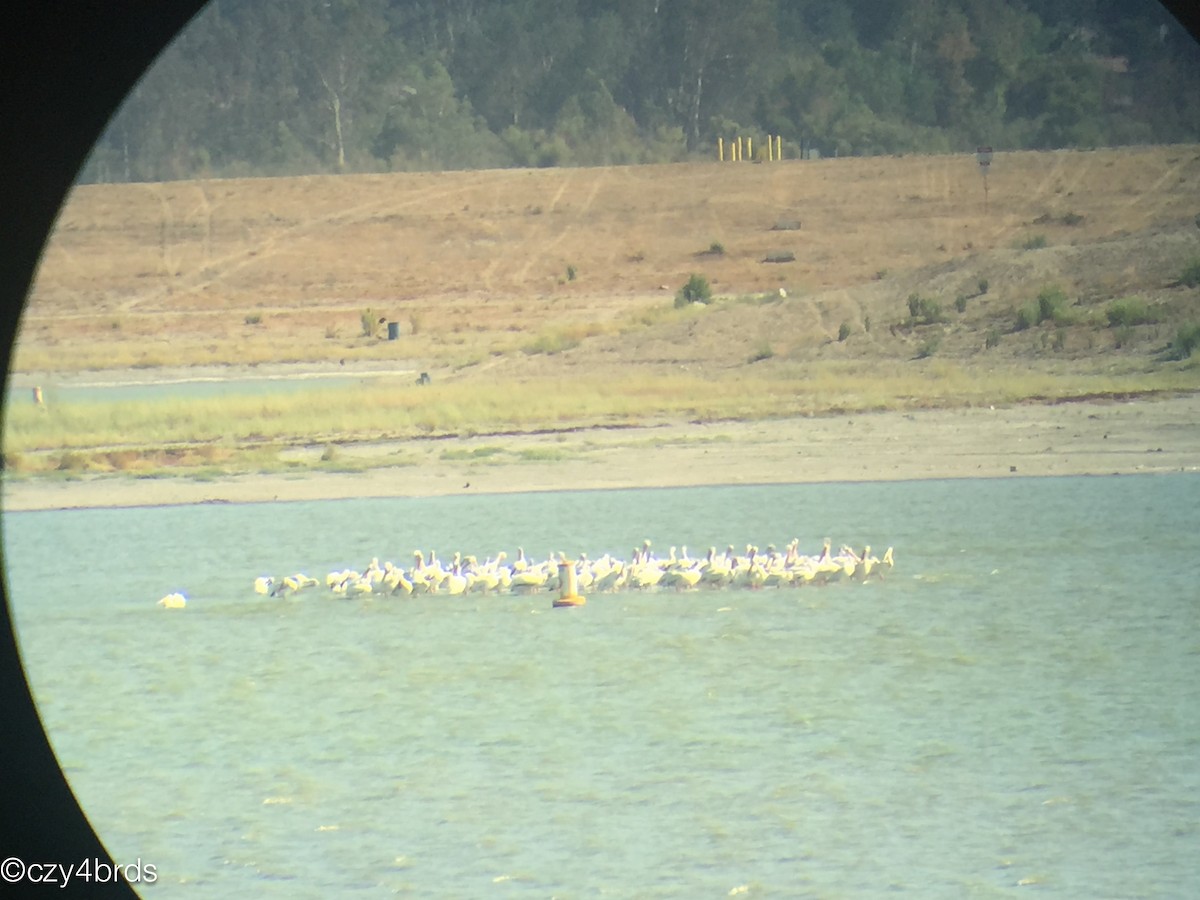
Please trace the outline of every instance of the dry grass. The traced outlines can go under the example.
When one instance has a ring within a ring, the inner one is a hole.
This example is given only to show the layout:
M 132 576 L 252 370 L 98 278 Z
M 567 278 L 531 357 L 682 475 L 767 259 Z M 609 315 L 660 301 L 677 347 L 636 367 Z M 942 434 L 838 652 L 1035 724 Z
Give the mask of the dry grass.
M 4 451 L 15 458 L 38 452 L 95 450 L 103 454 L 109 470 L 143 469 L 158 447 L 182 447 L 206 465 L 229 460 L 235 452 L 268 444 L 291 446 L 338 440 L 398 440 L 431 435 L 463 435 L 617 425 L 644 425 L 661 421 L 751 419 L 857 411 L 1004 404 L 1032 398 L 1051 400 L 1082 396 L 1188 390 L 1196 385 L 1195 365 L 1150 372 L 1063 376 L 1057 372 L 1015 369 L 1004 375 L 978 372 L 950 361 L 930 360 L 923 365 L 843 363 L 789 366 L 766 376 L 737 371 L 716 379 L 691 375 L 633 375 L 620 379 L 538 379 L 490 384 L 459 382 L 422 387 L 385 381 L 356 389 L 350 403 L 344 390 L 325 389 L 264 396 L 129 402 L 60 403 L 41 410 L 29 404 L 16 405 L 9 411 Z
M 1166 359 L 1170 342 L 1195 308 L 1197 288 L 1178 285 L 1179 272 L 1197 253 L 1196 209 L 1200 209 L 1200 146 L 1181 146 L 1085 152 L 1003 154 L 993 161 L 987 212 L 974 156 L 853 159 L 755 165 L 717 164 L 263 179 L 78 187 L 64 208 L 36 279 L 12 361 L 19 373 L 233 364 L 393 362 L 396 369 L 435 372 L 434 386 L 417 389 L 408 381 L 363 388 L 348 405 L 343 393 L 315 391 L 260 398 L 57 406 L 44 412 L 13 405 L 4 439 L 9 468 L 36 470 L 47 453 L 77 453 L 54 467 L 140 473 L 162 468 L 260 465 L 264 447 L 365 438 L 673 420 L 788 416 L 829 411 L 1016 402 L 1022 399 L 1199 388 L 1200 368 Z M 1013 334 L 1016 312 L 1052 285 L 1067 297 L 1062 320 Z M 694 271 L 714 287 L 711 306 L 674 309 L 673 295 Z M 1132 295 L 1147 313 L 1142 324 L 1110 329 L 1106 309 Z M 915 293 L 941 306 L 945 322 L 913 323 L 905 299 Z M 400 340 L 362 333 L 366 312 L 401 325 Z M 763 264 L 768 253 L 794 251 L 793 262 Z M 1024 249 L 1033 235 L 1045 236 L 1045 248 Z
M 662 305 L 699 265 L 719 296 L 775 293 L 779 287 L 809 295 L 871 283 L 881 269 L 894 274 L 1001 251 L 1011 254 L 1036 229 L 1054 248 L 1092 243 L 1192 218 L 1200 198 L 1199 148 L 1186 146 L 1112 151 L 1005 154 L 995 160 L 990 179 L 990 206 L 986 215 L 974 156 L 851 159 L 754 165 L 721 164 L 260 179 L 79 187 L 74 191 L 50 240 L 31 297 L 14 365 L 20 371 L 230 362 L 325 361 L 346 358 L 416 358 L 425 368 L 451 358 L 513 351 L 508 335 L 521 333 L 518 349 L 546 330 L 609 323 Z M 368 308 L 405 327 L 399 342 L 361 337 L 360 314 Z M 785 232 L 795 263 L 766 265 L 760 261 L 778 246 L 780 219 L 802 220 L 802 230 Z M 726 251 L 697 261 L 695 249 L 716 242 Z M 561 277 L 568 265 L 583 273 L 573 281 Z M 1059 225 L 1068 216 L 1083 216 L 1076 226 Z M 880 324 L 890 317 L 869 311 Z

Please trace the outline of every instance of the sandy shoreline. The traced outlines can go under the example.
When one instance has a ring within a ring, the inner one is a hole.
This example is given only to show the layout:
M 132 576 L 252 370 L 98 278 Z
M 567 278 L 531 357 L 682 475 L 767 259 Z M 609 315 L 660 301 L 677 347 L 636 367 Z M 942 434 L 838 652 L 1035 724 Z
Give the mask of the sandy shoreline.
M 40 479 L 4 480 L 4 511 L 412 496 L 713 485 L 1200 472 L 1200 394 L 1167 398 L 910 412 L 865 413 L 744 423 L 678 424 L 629 429 L 600 429 L 552 435 L 484 436 L 447 442 L 423 440 L 345 448 L 347 458 L 401 453 L 407 464 L 350 473 L 310 471 L 200 479 L 185 476 L 144 478 L 128 475 L 86 476 L 69 482 Z M 471 448 L 500 445 L 504 453 L 471 457 Z M 460 452 L 446 457 L 449 443 Z

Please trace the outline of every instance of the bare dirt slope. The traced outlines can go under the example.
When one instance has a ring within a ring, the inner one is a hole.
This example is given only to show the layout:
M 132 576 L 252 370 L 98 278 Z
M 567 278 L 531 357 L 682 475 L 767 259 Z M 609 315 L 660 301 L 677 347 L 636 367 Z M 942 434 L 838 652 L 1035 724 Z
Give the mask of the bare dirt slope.
M 1200 148 L 1191 145 L 1082 152 L 998 153 L 985 186 L 973 155 L 622 167 L 228 180 L 78 187 L 61 213 L 29 301 L 14 368 L 24 370 L 409 357 L 415 364 L 469 372 L 489 358 L 508 356 L 530 365 L 684 362 L 742 365 L 765 343 L 777 358 L 906 356 L 929 338 L 901 327 L 909 293 L 929 294 L 950 310 L 957 295 L 971 296 L 966 311 L 943 327 L 942 353 L 977 353 L 987 333 L 1047 283 L 1059 283 L 1073 298 L 1092 304 L 1134 293 L 1163 308 L 1168 327 L 1196 298 L 1170 286 L 1183 264 L 1200 253 Z M 695 322 L 650 322 L 642 329 L 596 327 L 666 306 L 692 271 L 706 275 L 718 296 L 770 295 L 780 302 L 732 304 Z M 530 361 L 520 351 L 532 337 L 556 329 L 585 340 L 575 351 Z M 405 337 L 398 343 L 362 335 L 362 315 L 368 308 L 377 320 L 398 322 Z M 1080 357 L 1112 351 L 1113 341 L 1094 332 L 1057 348 Z M 1163 341 L 1162 327 L 1144 336 L 1144 350 Z M 844 322 L 853 337 L 835 341 Z

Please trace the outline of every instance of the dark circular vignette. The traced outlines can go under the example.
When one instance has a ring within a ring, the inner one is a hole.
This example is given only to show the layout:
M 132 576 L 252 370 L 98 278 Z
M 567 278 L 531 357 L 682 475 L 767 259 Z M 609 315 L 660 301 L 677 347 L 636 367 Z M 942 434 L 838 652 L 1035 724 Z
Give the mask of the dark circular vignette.
M 3 317 L 2 347 L 5 384 L 19 317 L 45 241 L 76 174 L 117 106 L 161 50 L 204 5 L 200 0 L 57 0 L 19 4 L 7 11 L 0 39 L 0 73 L 6 121 L 0 144 L 0 313 Z M 4 721 L 0 755 L 0 858 L 19 857 L 23 862 L 77 864 L 86 858 L 112 863 L 71 792 L 46 739 L 24 677 L 8 607 L 6 576 L 0 628 L 0 715 Z M 128 884 L 98 884 L 73 880 L 65 886 L 22 883 L 0 887 L 3 896 L 138 896 Z
M 93 144 L 125 95 L 166 44 L 205 5 L 200 0 L 57 0 L 24 4 L 6 13 L 6 27 L 0 37 L 0 81 L 4 92 L 6 119 L 0 146 L 0 222 L 0 303 L 3 376 L 6 382 L 11 348 L 25 299 L 45 240 L 69 189 Z M 0 715 L 4 718 L 0 755 L 0 857 L 16 856 L 28 862 L 76 863 L 84 859 L 111 860 L 84 817 L 50 749 L 25 681 L 8 610 L 6 578 L 0 618 Z M 137 896 L 129 885 L 71 883 L 67 887 L 47 886 L 39 892 L 24 883 L 19 891 L 4 890 L 6 897 L 33 893 L 65 897 Z M 1163 0 L 1162 4 L 1195 38 L 1200 31 L 1200 10 L 1192 0 Z

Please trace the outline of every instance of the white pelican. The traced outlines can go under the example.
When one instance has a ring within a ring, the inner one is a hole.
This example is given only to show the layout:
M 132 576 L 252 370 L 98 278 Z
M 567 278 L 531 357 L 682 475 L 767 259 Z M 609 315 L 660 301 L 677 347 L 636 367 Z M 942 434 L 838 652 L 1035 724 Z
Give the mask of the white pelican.
M 274 593 L 280 593 L 281 589 L 285 588 L 293 592 L 297 592 L 305 588 L 315 586 L 319 584 L 318 580 L 302 573 L 297 573 L 283 578 L 281 585 L 276 587 Z
M 389 564 L 390 568 L 383 581 L 384 585 L 389 588 L 392 594 L 401 593 L 408 595 L 412 595 L 414 589 L 414 585 L 405 575 L 403 569 Z
M 866 545 L 858 564 L 855 574 L 863 580 L 866 580 L 870 575 L 873 569 L 879 564 L 880 560 L 871 555 L 871 549 L 870 545 Z
M 355 580 L 349 584 L 349 590 L 355 593 L 364 594 L 373 593 L 374 582 L 368 577 L 364 575 Z
M 447 572 L 438 587 L 439 592 L 443 591 L 451 595 L 459 595 L 465 593 L 468 585 L 468 578 L 461 573 L 461 562 L 455 564 L 449 572 Z
M 623 562 L 616 560 L 599 576 L 594 578 L 592 590 L 602 592 L 610 592 L 625 586 L 626 582 L 626 568 Z

